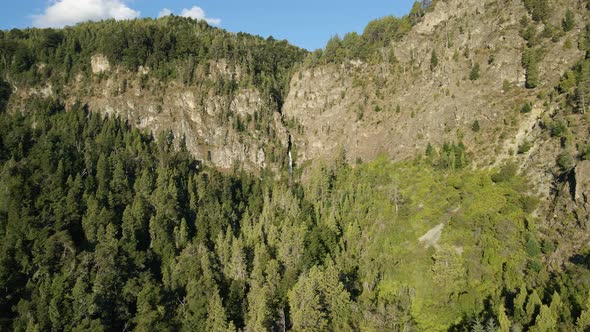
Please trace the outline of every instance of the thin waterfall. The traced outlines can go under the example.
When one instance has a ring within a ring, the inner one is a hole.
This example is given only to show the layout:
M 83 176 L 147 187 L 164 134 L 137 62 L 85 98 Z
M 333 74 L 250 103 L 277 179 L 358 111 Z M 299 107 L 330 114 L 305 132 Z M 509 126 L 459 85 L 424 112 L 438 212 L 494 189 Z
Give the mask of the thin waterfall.
M 291 149 L 292 147 L 291 135 L 289 133 L 288 138 L 288 150 L 289 168 L 289 173 L 292 174 L 293 172 L 293 162 Z
M 293 170 L 293 164 L 291 151 L 290 147 L 288 152 L 289 162 L 289 173 L 292 174 Z

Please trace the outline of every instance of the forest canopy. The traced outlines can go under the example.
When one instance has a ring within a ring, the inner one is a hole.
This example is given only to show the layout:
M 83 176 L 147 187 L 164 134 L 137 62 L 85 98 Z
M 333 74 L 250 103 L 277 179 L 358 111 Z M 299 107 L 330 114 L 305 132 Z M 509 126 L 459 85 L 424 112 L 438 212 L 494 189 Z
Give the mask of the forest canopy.
M 141 19 L 125 21 L 108 20 L 96 23 L 90 22 L 62 29 L 33 29 L 0 31 L 0 71 L 8 74 L 16 83 L 32 85 L 42 82 L 49 82 L 61 86 L 72 82 L 80 72 L 85 77 L 91 77 L 91 57 L 98 54 L 106 56 L 111 65 L 120 66 L 127 70 L 136 71 L 141 67 L 149 68 L 152 76 L 164 83 L 180 78 L 187 85 L 197 84 L 209 70 L 211 61 L 223 60 L 233 67 L 239 67 L 244 74 L 239 83 L 256 87 L 280 104 L 286 93 L 294 64 L 302 60 L 307 51 L 270 37 L 266 39 L 244 33 L 233 33 L 209 26 L 206 22 L 181 17 L 169 16 L 158 19 Z
M 226 175 L 200 165 L 184 148 L 183 139 L 165 131 L 155 138 L 126 124 L 123 120 L 90 113 L 82 105 L 66 113 L 58 101 L 36 100 L 33 115 L 0 113 L 0 323 L 6 328 L 17 330 L 247 330 L 394 330 L 405 326 L 420 330 L 445 330 L 451 328 L 471 328 L 474 321 L 538 328 L 549 318 L 566 331 L 585 323 L 590 274 L 586 265 L 578 265 L 573 273 L 551 278 L 539 255 L 552 247 L 534 237 L 534 197 L 527 196 L 525 180 L 507 171 L 502 176 L 466 168 L 430 166 L 440 151 L 431 147 L 429 159 L 393 164 L 383 158 L 351 169 L 341 156 L 313 168 L 307 183 L 283 181 L 270 174 L 259 178 L 237 170 Z M 430 229 L 442 229 L 440 238 L 423 240 Z M 461 150 L 454 144 L 440 150 L 441 157 Z

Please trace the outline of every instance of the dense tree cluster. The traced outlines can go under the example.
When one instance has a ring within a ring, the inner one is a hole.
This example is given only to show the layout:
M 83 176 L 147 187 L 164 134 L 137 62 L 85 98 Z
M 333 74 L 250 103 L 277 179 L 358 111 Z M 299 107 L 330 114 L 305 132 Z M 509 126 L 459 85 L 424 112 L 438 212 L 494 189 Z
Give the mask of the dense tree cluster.
M 65 85 L 79 74 L 90 76 L 90 57 L 101 52 L 114 64 L 133 72 L 146 65 L 159 80 L 198 84 L 217 59 L 245 69 L 245 78 L 216 82 L 216 95 L 230 94 L 240 84 L 255 85 L 280 109 L 293 65 L 306 53 L 282 41 L 226 32 L 187 18 L 169 17 L 158 20 L 88 23 L 61 30 L 15 30 L 0 33 L 0 171 L 0 330 L 33 331 L 202 331 L 351 331 L 465 330 L 480 331 L 587 331 L 590 327 L 590 253 L 582 252 L 562 270 L 549 270 L 545 258 L 560 244 L 538 238 L 533 214 L 539 199 L 529 195 L 529 183 L 517 175 L 518 166 L 510 163 L 494 171 L 471 169 L 467 148 L 460 142 L 427 147 L 426 156 L 394 164 L 384 158 L 350 167 L 344 150 L 308 169 L 306 180 L 266 169 L 258 176 L 235 169 L 224 173 L 204 167 L 187 152 L 183 139 L 165 131 L 154 136 L 131 127 L 122 119 L 96 115 L 80 104 L 65 112 L 62 99 L 28 98 L 26 113 L 4 111 L 16 84 L 33 84 L 43 80 Z M 404 18 L 387 17 L 370 23 L 361 36 L 355 33 L 331 40 L 321 58 L 327 63 L 351 59 L 371 60 L 381 48 L 402 37 L 424 14 L 431 1 L 422 1 Z M 585 112 L 590 98 L 590 55 L 563 76 L 559 89 L 576 111 Z M 528 44 L 523 56 L 529 89 L 538 85 L 539 35 L 527 17 L 521 31 Z M 258 112 L 252 118 L 231 118 L 233 127 L 241 132 L 260 125 Z M 547 1 L 524 1 L 536 21 L 545 20 Z M 546 125 L 552 136 L 567 139 L 569 133 L 566 121 L 556 120 Z M 555 159 L 562 172 L 570 172 L 575 160 L 565 150 Z M 590 54 L 590 25 L 580 40 L 580 48 Z M 563 29 L 567 31 L 575 23 L 571 14 L 565 14 Z M 429 57 L 432 71 L 440 64 L 435 49 Z M 470 79 L 479 79 L 479 65 L 473 64 Z M 526 153 L 530 147 L 525 140 L 517 152 Z M 521 111 L 529 113 L 533 106 L 527 102 Z M 479 121 L 473 122 L 472 131 L 480 131 Z
M 181 17 L 169 16 L 158 20 L 148 19 L 125 21 L 109 20 L 97 23 L 85 23 L 59 30 L 49 29 L 33 29 L 4 31 L 0 32 L 0 71 L 8 73 L 16 82 L 31 84 L 43 81 L 53 82 L 56 87 L 68 83 L 80 73 L 91 76 L 91 57 L 96 54 L 104 54 L 112 64 L 134 71 L 141 66 L 150 68 L 152 75 L 164 82 L 174 79 L 182 80 L 186 84 L 195 84 L 204 79 L 210 70 L 210 61 L 223 60 L 233 67 L 240 67 L 244 75 L 238 83 L 257 87 L 280 105 L 288 85 L 293 65 L 305 56 L 306 51 L 291 45 L 286 41 L 276 41 L 271 36 L 267 39 L 243 33 L 233 34 L 221 29 L 211 27 L 205 22 Z
M 423 162 L 392 164 L 384 159 L 352 168 L 346 164 L 344 153 L 313 168 L 305 185 L 278 180 L 275 175 L 252 176 L 236 170 L 226 175 L 203 167 L 186 152 L 181 139 L 166 131 L 155 138 L 130 127 L 118 118 L 105 118 L 89 112 L 82 106 L 65 113 L 60 102 L 37 99 L 29 101 L 36 111 L 28 115 L 1 113 L 0 120 L 0 323 L 3 328 L 18 330 L 118 330 L 157 331 L 174 330 L 254 331 L 269 330 L 379 330 L 471 328 L 476 320 L 483 326 L 520 326 L 543 331 L 548 326 L 570 329 L 588 325 L 587 293 L 590 286 L 590 273 L 586 265 L 577 265 L 574 270 L 550 279 L 541 257 L 552 245 L 539 242 L 533 234 L 534 222 L 527 214 L 534 210 L 535 200 L 523 193 L 527 186 L 509 170 L 501 176 L 464 169 L 464 145 L 444 144 L 434 168 Z M 419 237 L 437 223 L 446 224 L 443 239 L 433 247 L 420 243 Z
M 103 119 L 82 109 L 65 113 L 58 102 L 37 101 L 35 113 L 28 116 L 3 114 L 0 123 L 0 236 L 1 240 L 0 267 L 0 307 L 3 322 L 16 329 L 59 330 L 121 330 L 126 326 L 134 326 L 139 330 L 156 330 L 174 327 L 173 317 L 182 313 L 165 309 L 190 292 L 213 294 L 221 280 L 207 249 L 218 233 L 235 226 L 245 213 L 256 218 L 262 206 L 261 183 L 249 177 L 225 176 L 211 170 L 204 173 L 182 145 L 182 140 L 176 139 L 169 133 L 163 134 L 156 140 L 129 127 L 119 119 Z M 207 304 L 189 303 L 187 310 L 197 310 L 191 314 L 183 312 L 187 326 L 193 328 L 207 322 L 198 318 Z M 188 278 L 181 270 L 181 252 L 199 262 Z M 193 299 L 206 301 L 205 297 L 195 295 Z M 226 297 L 225 286 L 220 293 Z
M 393 16 L 387 16 L 369 22 L 361 35 L 355 32 L 348 33 L 342 38 L 337 35 L 331 38 L 328 42 L 323 53 L 320 51 L 309 56 L 322 63 L 341 63 L 345 60 L 383 61 L 382 55 L 380 50 L 389 46 L 391 43 L 399 40 L 409 32 L 413 25 L 417 24 L 431 5 L 432 1 L 416 1 L 413 6 L 410 13 L 402 18 L 398 18 Z M 390 56 L 389 61 L 396 60 Z

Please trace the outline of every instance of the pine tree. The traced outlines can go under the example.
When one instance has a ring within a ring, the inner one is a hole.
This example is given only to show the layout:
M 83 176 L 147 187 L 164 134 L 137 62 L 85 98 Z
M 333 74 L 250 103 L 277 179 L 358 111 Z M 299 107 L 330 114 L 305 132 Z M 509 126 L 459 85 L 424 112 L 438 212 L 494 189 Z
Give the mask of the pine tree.
M 344 285 L 339 281 L 339 273 L 331 259 L 328 257 L 324 273 L 318 275 L 324 283 L 323 290 L 330 314 L 330 327 L 334 330 L 350 330 L 349 320 L 351 316 L 351 309 L 350 294 L 344 289 Z
M 478 63 L 476 63 L 476 64 L 472 66 L 470 73 L 469 78 L 471 81 L 475 81 L 479 79 L 480 77 L 480 67 Z
M 181 222 L 179 226 L 175 226 L 174 230 L 176 249 L 180 250 L 184 248 L 188 242 L 189 240 L 189 232 L 187 223 L 185 218 L 182 218 Z
M 157 331 L 165 331 L 170 330 L 165 319 L 166 315 L 166 307 L 163 302 L 163 297 L 160 288 L 155 286 L 150 280 L 142 285 L 143 288 L 137 297 L 137 314 L 134 320 L 136 325 L 135 330 L 144 332 Z
M 281 271 L 281 267 L 278 261 L 273 259 L 268 262 L 266 269 L 266 279 L 265 286 L 268 290 L 268 297 L 267 297 L 270 308 L 274 310 L 272 315 L 276 317 L 278 312 L 283 310 L 283 300 L 279 298 L 279 288 L 281 284 L 282 278 Z
M 518 321 L 523 322 L 526 318 L 526 316 L 525 305 L 528 294 L 527 290 L 525 285 L 522 285 L 519 292 L 514 301 L 513 307 L 514 309 L 514 318 Z
M 66 222 L 67 226 L 70 230 L 74 239 L 78 242 L 82 241 L 82 233 L 81 224 L 83 209 L 84 209 L 83 202 L 80 198 L 83 193 L 83 187 L 81 175 L 77 174 L 74 180 L 68 182 L 69 189 L 65 200 Z
M 561 297 L 557 291 L 554 291 L 551 302 L 550 306 L 551 312 L 555 314 L 556 318 L 560 317 L 563 311 L 563 307 L 564 305 L 562 300 Z
M 82 226 L 85 238 L 91 243 L 95 243 L 98 238 L 99 227 L 102 225 L 99 218 L 100 212 L 99 202 L 91 196 L 87 199 L 87 208 L 86 213 L 82 220 Z
M 247 277 L 247 271 L 246 260 L 243 251 L 243 247 L 241 238 L 234 238 L 232 242 L 231 254 L 231 258 L 229 262 L 229 268 L 228 266 L 229 273 L 229 277 L 234 280 L 239 281 L 245 281 Z
M 471 331 L 472 332 L 486 332 L 483 324 L 479 318 L 478 318 L 474 320 L 473 325 Z
M 323 305 L 322 300 L 322 296 L 319 281 L 314 277 L 318 272 L 318 268 L 314 266 L 307 275 L 302 275 L 296 284 L 288 293 L 289 303 L 293 325 L 293 329 L 299 331 L 312 331 L 325 330 L 328 326 L 328 319 L 326 309 Z
M 499 327 L 498 331 L 501 332 L 509 332 L 510 330 L 511 325 L 512 325 L 507 315 L 506 314 L 506 310 L 504 304 L 500 304 L 497 315 L 498 320 L 499 324 Z
M 123 161 L 119 158 L 114 158 L 112 176 L 110 183 L 110 188 L 109 202 L 110 206 L 121 211 L 122 212 L 123 207 L 130 203 L 129 194 L 129 190 L 128 177 L 125 171 Z
M 493 318 L 489 318 L 486 324 L 485 332 L 498 332 L 498 327 L 495 320 Z
M 63 330 L 70 323 L 69 319 L 72 315 L 73 308 L 72 307 L 71 297 L 69 295 L 70 287 L 68 277 L 64 275 L 56 275 L 53 279 L 51 285 L 51 290 L 49 308 L 49 317 L 51 321 L 52 329 L 57 330 Z
M 579 332 L 585 332 L 589 330 L 590 328 L 590 292 L 588 292 L 587 298 L 585 304 L 584 309 L 581 314 L 578 318 L 576 322 L 576 331 Z
M 90 316 L 92 303 L 91 298 L 90 285 L 87 276 L 79 276 L 76 280 L 71 292 L 72 300 L 72 307 L 73 309 L 71 325 L 74 326 L 80 327 L 85 319 Z
M 433 70 L 438 66 L 439 61 L 438 56 L 436 52 L 437 51 L 433 49 L 431 54 L 430 65 L 430 69 Z
M 181 314 L 180 314 L 182 325 L 182 331 L 198 331 L 205 330 L 206 326 L 205 327 L 207 316 L 209 291 L 206 286 L 201 284 L 198 279 L 190 279 L 186 286 L 186 296 L 181 305 Z
M 105 206 L 108 201 L 108 196 L 110 189 L 110 182 L 111 178 L 110 171 L 110 165 L 107 157 L 103 153 L 99 157 L 96 167 L 96 178 L 98 187 L 96 191 L 96 197 L 101 204 Z
M 100 236 L 98 245 L 96 247 L 96 254 L 95 261 L 96 271 L 92 290 L 95 295 L 95 301 L 101 316 L 102 320 L 111 324 L 118 324 L 120 320 L 118 309 L 122 300 L 120 296 L 123 283 L 125 278 L 123 265 L 121 267 L 118 251 L 117 229 L 111 222 L 106 227 L 104 235 Z
M 562 26 L 564 31 L 567 32 L 571 31 L 574 27 L 575 26 L 575 22 L 574 13 L 568 8 L 566 12 L 565 16 L 562 22 Z
M 248 312 L 247 314 L 245 331 L 251 332 L 269 330 L 270 328 L 270 319 L 272 313 L 269 304 L 269 299 L 271 296 L 268 285 L 253 285 L 248 294 Z
M 527 300 L 526 309 L 527 321 L 529 322 L 534 318 L 543 302 L 540 299 L 536 290 L 533 290 L 531 294 L 529 296 Z
M 556 315 L 549 307 L 545 305 L 541 305 L 540 311 L 535 321 L 535 325 L 530 328 L 530 332 L 550 332 L 557 331 L 557 319 Z
M 0 79 L 0 114 L 2 114 L 5 110 L 8 103 L 9 98 L 12 93 L 12 88 L 8 82 L 6 82 L 2 79 Z
M 526 71 L 526 80 L 525 84 L 526 88 L 532 89 L 537 87 L 540 82 L 538 63 L 538 56 L 536 51 L 532 49 L 527 48 L 523 54 L 523 59 L 522 61 Z
M 207 313 L 206 330 L 216 332 L 224 332 L 228 331 L 227 318 L 222 302 L 221 298 L 218 292 L 213 292 L 209 297 L 207 308 Z
M 137 194 L 134 198 L 132 204 L 127 206 L 123 213 L 122 218 L 121 232 L 122 246 L 129 252 L 133 252 L 139 250 L 144 250 L 148 248 L 150 243 L 150 238 L 148 228 L 148 222 L 150 217 L 149 204 L 141 195 Z
M 587 60 L 582 63 L 577 85 L 576 94 L 576 99 L 579 112 L 583 114 L 587 111 L 590 104 L 590 60 Z
M 231 246 L 233 237 L 234 237 L 231 231 L 231 227 L 227 227 L 225 234 L 223 232 L 219 232 L 216 238 L 215 245 L 215 253 L 216 253 L 220 263 L 227 278 L 229 278 L 229 268 L 231 256 Z

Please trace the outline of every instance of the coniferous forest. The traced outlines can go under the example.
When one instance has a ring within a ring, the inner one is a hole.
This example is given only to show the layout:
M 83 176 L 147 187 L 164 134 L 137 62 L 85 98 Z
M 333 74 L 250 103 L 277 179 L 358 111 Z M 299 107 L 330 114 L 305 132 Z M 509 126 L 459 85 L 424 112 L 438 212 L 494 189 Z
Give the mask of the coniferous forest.
M 482 327 L 489 331 L 515 324 L 546 332 L 544 325 L 583 331 L 588 325 L 590 271 L 585 263 L 557 276 L 550 273 L 539 257 L 553 249 L 551 243 L 539 242 L 534 234 L 535 224 L 529 213 L 535 209 L 536 199 L 525 194 L 527 184 L 510 165 L 495 173 L 462 168 L 450 145 L 446 152 L 395 165 L 383 158 L 351 169 L 340 156 L 313 169 L 306 184 L 278 179 L 271 174 L 256 176 L 237 170 L 225 174 L 201 165 L 183 148 L 183 138 L 165 132 L 155 138 L 126 124 L 123 120 L 90 113 L 82 106 L 66 113 L 58 102 L 37 101 L 34 115 L 1 113 L 0 130 L 0 244 L 0 301 L 3 328 L 21 331 L 71 330 L 87 331 L 248 330 L 423 330 L 447 328 L 462 330 Z M 447 235 L 444 242 L 417 238 L 429 230 L 417 224 L 417 220 L 442 220 Z
M 63 90 L 74 84 L 94 84 L 109 73 L 92 73 L 91 57 L 100 52 L 121 72 L 152 68 L 144 91 L 158 91 L 158 85 L 175 84 L 213 90 L 213 95 L 231 98 L 240 89 L 258 88 L 266 105 L 251 127 L 236 120 L 244 136 L 253 128 L 277 139 L 272 122 L 291 121 L 281 114 L 295 67 L 327 65 L 342 68 L 353 58 L 372 64 L 383 62 L 383 48 L 405 36 L 430 9 L 424 1 L 403 18 L 389 16 L 370 22 L 362 36 L 354 33 L 332 38 L 325 49 L 310 53 L 282 41 L 226 32 L 198 21 L 177 17 L 116 22 L 85 23 L 60 30 L 38 29 L 0 31 L 0 327 L 0 331 L 499 331 L 590 331 L 590 251 L 581 251 L 556 269 L 547 258 L 559 249 L 557 240 L 540 234 L 539 199 L 531 190 L 532 181 L 510 160 L 493 167 L 475 167 L 473 154 L 460 139 L 433 146 L 400 162 L 384 154 L 372 161 L 351 160 L 344 149 L 313 162 L 286 165 L 287 149 L 268 167 L 252 173 L 239 166 L 221 170 L 189 153 L 187 138 L 170 130 L 152 131 L 137 128 L 124 117 L 96 112 L 81 100 L 67 99 Z M 551 95 L 569 109 L 585 112 L 590 68 L 590 28 L 586 27 L 577 47 L 587 55 L 563 75 Z M 523 90 L 539 86 L 537 48 L 529 36 L 522 60 L 526 75 Z M 523 30 L 549 17 L 547 0 L 525 0 L 524 5 L 532 20 L 524 20 Z M 542 128 L 568 148 L 573 138 L 567 122 L 555 117 Z M 219 58 L 242 70 L 242 77 L 222 82 L 208 72 Z M 51 96 L 30 93 L 22 106 L 12 99 L 16 87 L 39 86 L 48 82 L 56 89 Z M 568 154 L 557 161 L 566 181 L 573 171 L 573 157 Z M 429 70 L 434 71 L 446 59 L 433 50 L 427 54 Z M 464 78 L 471 85 L 480 79 L 480 64 L 472 65 Z M 572 12 L 563 20 L 563 30 L 571 31 L 575 24 Z M 520 115 L 533 112 L 533 104 L 527 101 L 515 111 Z M 534 142 L 525 141 L 514 154 L 526 154 Z M 469 124 L 473 133 L 486 130 L 486 122 Z M 288 153 L 296 149 L 288 137 Z M 588 159 L 589 147 L 579 159 Z M 375 104 L 374 113 L 386 112 Z

